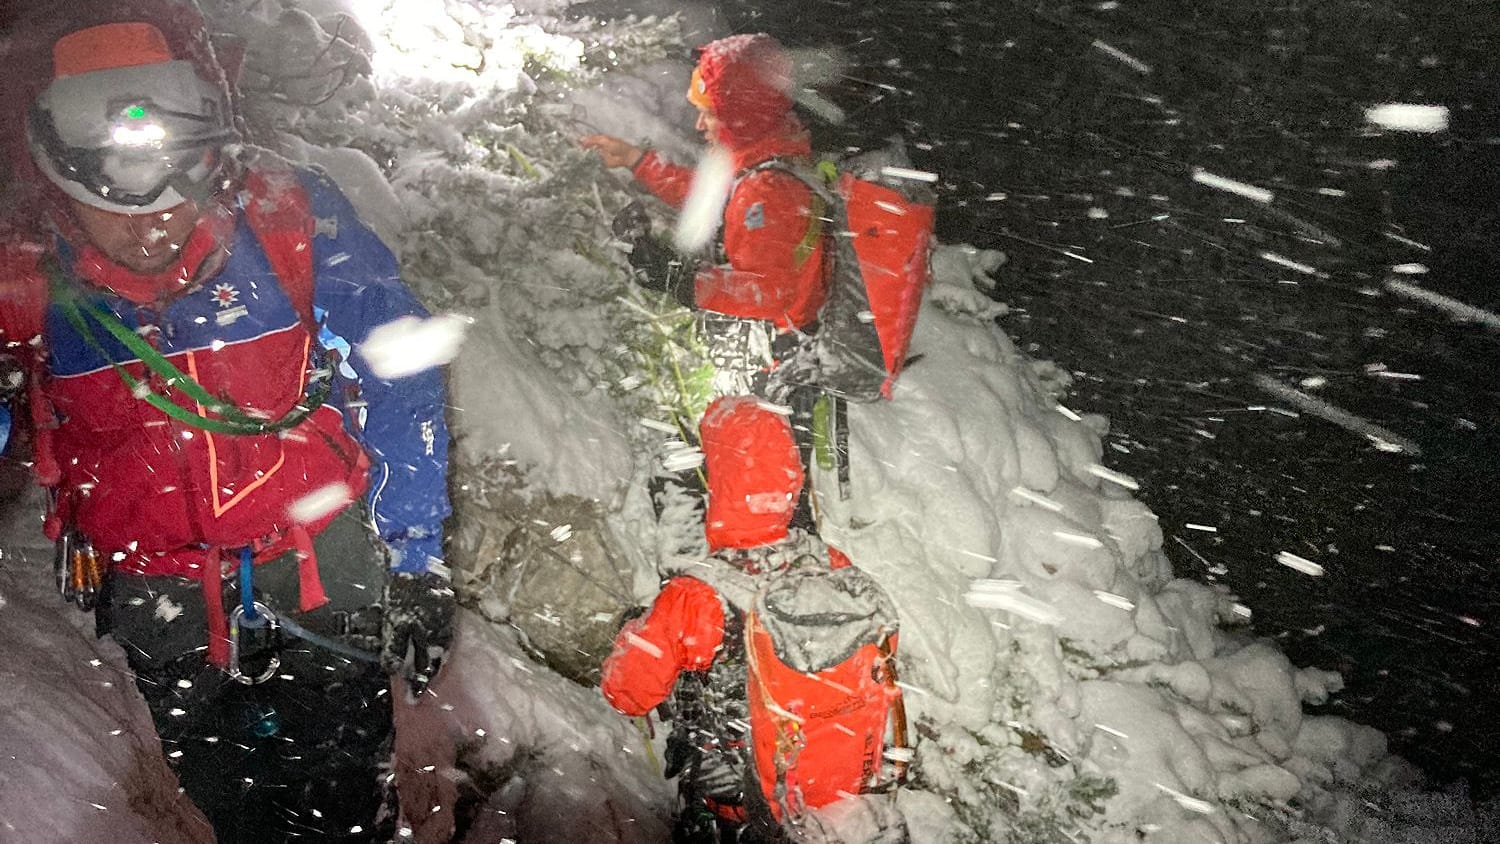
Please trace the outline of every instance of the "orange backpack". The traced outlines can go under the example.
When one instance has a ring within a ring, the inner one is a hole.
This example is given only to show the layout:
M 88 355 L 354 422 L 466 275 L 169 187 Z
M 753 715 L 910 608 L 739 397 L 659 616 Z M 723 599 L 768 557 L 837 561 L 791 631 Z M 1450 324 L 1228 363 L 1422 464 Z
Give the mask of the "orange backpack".
M 783 820 L 883 785 L 887 723 L 895 716 L 893 745 L 905 746 L 904 710 L 893 667 L 897 630 L 896 612 L 888 597 L 870 577 L 854 567 L 832 568 L 806 557 L 769 579 L 756 596 L 744 624 L 752 763 L 756 777 L 776 819 Z M 904 775 L 903 751 L 896 751 L 896 779 Z
M 806 183 L 824 206 L 808 236 L 823 236 L 821 219 L 832 224 L 827 252 L 829 265 L 827 298 L 818 315 L 818 329 L 785 364 L 778 378 L 788 384 L 810 384 L 833 396 L 858 403 L 890 398 L 892 386 L 905 364 L 923 293 L 931 278 L 930 253 L 934 243 L 935 210 L 931 193 L 922 182 L 909 177 L 918 173 L 894 165 L 905 160 L 899 150 L 874 152 L 840 161 L 821 161 L 815 170 L 772 160 L 756 169 L 781 169 Z

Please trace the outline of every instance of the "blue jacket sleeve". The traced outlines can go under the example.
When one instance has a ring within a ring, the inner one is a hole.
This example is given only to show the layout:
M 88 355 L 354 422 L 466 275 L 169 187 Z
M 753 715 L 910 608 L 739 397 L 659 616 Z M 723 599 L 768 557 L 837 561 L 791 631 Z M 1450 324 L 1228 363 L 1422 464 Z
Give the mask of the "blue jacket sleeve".
M 429 316 L 400 278 L 397 261 L 385 244 L 358 217 L 344 194 L 324 175 L 307 170 L 301 174 L 317 225 L 312 249 L 315 269 L 314 312 L 322 326 L 320 337 L 325 348 L 339 348 L 345 358 L 344 379 L 357 381 L 360 404 L 345 407 L 345 423 L 371 456 L 372 466 L 368 499 L 378 532 L 396 553 L 393 571 L 417 573 L 429 571 L 429 563 L 442 561 L 443 520 L 451 513 L 446 484 L 449 437 L 444 415 L 446 392 L 442 370 L 434 368 L 390 381 L 376 376 L 357 350 L 373 329 L 404 316 Z

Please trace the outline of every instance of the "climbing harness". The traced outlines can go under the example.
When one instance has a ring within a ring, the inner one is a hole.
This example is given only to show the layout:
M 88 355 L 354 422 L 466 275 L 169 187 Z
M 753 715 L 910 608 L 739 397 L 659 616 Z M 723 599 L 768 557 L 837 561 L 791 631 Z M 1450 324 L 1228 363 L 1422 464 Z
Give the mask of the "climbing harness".
M 235 680 L 246 685 L 255 685 L 266 682 L 276 675 L 281 663 L 280 650 L 284 633 L 326 650 L 356 661 L 374 664 L 380 661 L 379 655 L 366 652 L 308 630 L 289 618 L 279 616 L 265 604 L 254 599 L 253 586 L 254 563 L 251 548 L 241 549 L 239 570 L 240 602 L 231 613 L 228 620 L 229 650 L 227 673 Z M 241 663 L 243 652 L 242 641 L 250 630 L 264 631 L 263 638 L 272 652 L 266 667 L 258 673 L 246 672 Z

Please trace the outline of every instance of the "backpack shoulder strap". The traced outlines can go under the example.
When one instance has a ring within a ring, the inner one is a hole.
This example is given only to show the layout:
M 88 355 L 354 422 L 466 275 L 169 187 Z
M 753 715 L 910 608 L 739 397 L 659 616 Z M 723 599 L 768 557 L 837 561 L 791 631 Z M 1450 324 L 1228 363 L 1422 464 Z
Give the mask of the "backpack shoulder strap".
M 777 158 L 772 158 L 750 168 L 749 174 L 770 171 L 782 172 L 802 182 L 813 194 L 807 229 L 794 250 L 797 266 L 801 266 L 811 255 L 823 237 L 825 230 L 825 218 L 833 211 L 836 218 L 839 205 L 838 193 L 830 187 L 836 183 L 837 173 L 836 165 L 832 161 L 822 160 L 815 165 L 808 165 Z M 837 226 L 840 222 L 835 218 L 834 222 Z
M 312 336 L 317 337 L 317 324 L 313 313 L 314 277 L 312 240 L 315 233 L 315 223 L 308 194 L 291 167 L 251 169 L 245 179 L 246 193 L 244 207 L 247 220 L 266 254 L 272 270 L 293 304 L 302 323 Z

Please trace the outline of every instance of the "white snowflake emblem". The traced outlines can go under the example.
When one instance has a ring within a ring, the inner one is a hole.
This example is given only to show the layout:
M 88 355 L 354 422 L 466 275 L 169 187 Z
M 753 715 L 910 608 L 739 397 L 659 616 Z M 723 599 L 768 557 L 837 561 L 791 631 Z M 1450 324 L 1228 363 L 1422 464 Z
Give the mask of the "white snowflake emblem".
M 238 300 L 238 292 L 232 284 L 226 283 L 219 283 L 214 288 L 211 295 L 215 304 L 222 309 L 227 308 L 235 304 Z

